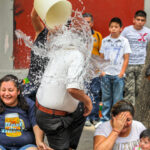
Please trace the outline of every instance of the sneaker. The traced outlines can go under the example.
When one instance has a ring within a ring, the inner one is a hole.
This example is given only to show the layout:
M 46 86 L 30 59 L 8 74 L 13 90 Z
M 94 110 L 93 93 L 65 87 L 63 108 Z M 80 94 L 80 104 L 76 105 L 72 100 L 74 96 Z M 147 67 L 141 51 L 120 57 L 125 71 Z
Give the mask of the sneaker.
M 94 126 L 95 128 L 95 129 L 101 124 L 104 122 L 100 121 Z
M 85 126 L 91 126 L 92 125 L 90 121 L 88 119 L 85 123 Z

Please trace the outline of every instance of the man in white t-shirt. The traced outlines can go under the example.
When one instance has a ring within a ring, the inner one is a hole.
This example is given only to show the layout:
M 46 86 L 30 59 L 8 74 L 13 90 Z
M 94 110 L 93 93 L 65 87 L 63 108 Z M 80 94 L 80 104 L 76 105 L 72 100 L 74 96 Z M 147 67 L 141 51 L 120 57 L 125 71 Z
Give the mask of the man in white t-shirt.
M 48 31 L 50 42 L 48 40 L 45 47 L 51 50 L 46 54 L 50 59 L 41 80 L 39 88 L 37 92 L 36 99 L 37 97 L 36 104 L 37 108 L 36 116 L 37 122 L 39 126 L 45 133 L 50 147 L 55 150 L 67 150 L 76 149 L 84 126 L 85 121 L 85 117 L 89 115 L 92 109 L 91 99 L 84 93 L 83 88 L 84 83 L 83 82 L 84 76 L 86 73 L 85 67 L 86 57 L 82 51 L 83 49 L 86 50 L 84 46 L 82 49 L 78 43 L 82 44 L 87 46 L 84 39 L 80 36 L 78 32 L 72 32 L 67 28 L 63 27 L 67 30 L 56 31 L 52 35 L 50 39 L 51 32 Z M 33 21 L 34 25 L 39 31 L 37 35 L 43 31 L 43 26 L 38 15 L 34 8 L 33 11 L 35 16 Z M 89 36 L 89 38 L 93 36 Z
M 134 106 L 135 104 L 135 99 L 137 99 L 137 95 L 138 95 L 141 83 L 142 74 L 145 62 L 146 54 L 146 50 L 147 44 L 150 40 L 150 29 L 144 26 L 146 22 L 146 12 L 142 11 L 144 10 L 140 10 L 136 12 L 133 21 L 133 25 L 131 25 L 127 27 L 125 27 L 121 34 L 123 36 L 127 38 L 130 44 L 130 45 L 132 52 L 132 53 L 129 58 L 129 62 L 128 67 L 126 71 L 125 86 L 125 98 L 123 99 L 130 101 Z
M 92 104 L 90 99 L 83 91 L 83 81 L 82 72 L 84 69 L 84 65 L 85 63 L 83 54 L 75 48 L 71 47 L 67 47 L 57 51 L 52 55 L 56 56 L 49 62 L 42 78 L 41 83 L 36 96 L 37 98 L 36 105 L 38 109 L 36 114 L 37 122 L 40 127 L 46 134 L 49 144 L 51 148 L 56 149 L 65 150 L 71 148 L 76 149 L 80 138 L 85 121 L 85 116 L 89 115 L 92 109 Z

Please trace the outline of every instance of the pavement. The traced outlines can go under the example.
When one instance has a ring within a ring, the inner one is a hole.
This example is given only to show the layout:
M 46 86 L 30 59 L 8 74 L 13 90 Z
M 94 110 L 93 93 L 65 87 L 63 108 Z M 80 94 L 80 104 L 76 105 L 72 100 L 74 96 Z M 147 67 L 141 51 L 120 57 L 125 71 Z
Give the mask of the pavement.
M 77 150 L 93 150 L 93 137 L 95 129 L 93 125 L 89 127 L 84 126 L 84 128 L 81 136 Z M 45 143 L 48 144 L 47 141 L 46 137 L 45 139 Z
M 84 127 L 80 140 L 77 150 L 93 150 L 93 138 L 95 130 L 94 126 L 93 125 L 89 127 L 84 126 Z

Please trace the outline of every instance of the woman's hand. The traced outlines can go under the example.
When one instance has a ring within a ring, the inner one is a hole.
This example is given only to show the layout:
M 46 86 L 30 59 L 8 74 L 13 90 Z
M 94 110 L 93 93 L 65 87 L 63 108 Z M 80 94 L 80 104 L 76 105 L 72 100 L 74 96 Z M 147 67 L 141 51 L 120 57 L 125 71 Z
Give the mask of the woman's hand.
M 40 143 L 36 143 L 38 148 L 38 150 L 53 150 L 53 149 L 47 146 L 48 145 L 43 142 L 38 142 Z
M 121 113 L 114 117 L 113 118 L 112 127 L 113 125 L 113 130 L 119 133 L 120 133 L 124 126 L 127 119 L 127 112 L 121 112 Z

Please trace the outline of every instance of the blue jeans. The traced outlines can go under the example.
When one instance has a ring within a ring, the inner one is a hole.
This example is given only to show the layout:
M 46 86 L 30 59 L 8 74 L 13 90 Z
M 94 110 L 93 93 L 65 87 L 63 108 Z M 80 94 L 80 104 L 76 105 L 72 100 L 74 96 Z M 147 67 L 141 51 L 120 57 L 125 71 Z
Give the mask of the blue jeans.
M 23 146 L 19 148 L 14 147 L 10 148 L 6 148 L 0 145 L 0 150 L 26 150 L 28 148 L 35 147 L 37 146 L 33 144 L 29 144 L 24 146 Z
M 101 121 L 103 122 L 109 120 L 110 120 L 110 112 L 113 105 L 120 100 L 124 99 L 123 98 L 124 82 L 124 78 L 119 78 L 118 75 L 114 76 L 110 75 L 106 75 L 102 77 L 101 81 L 102 97 L 102 101 L 103 105 L 102 110 L 102 116 Z
M 89 94 L 92 101 L 93 107 L 91 114 L 87 117 L 87 120 L 95 121 L 99 121 L 99 103 L 101 100 L 101 93 L 100 95 L 101 91 L 101 78 L 99 77 L 97 77 L 93 79 L 92 80 L 90 84 L 90 88 L 89 90 L 90 94 Z

